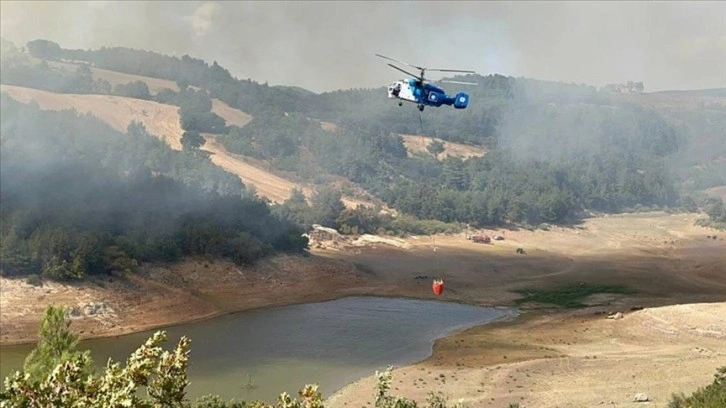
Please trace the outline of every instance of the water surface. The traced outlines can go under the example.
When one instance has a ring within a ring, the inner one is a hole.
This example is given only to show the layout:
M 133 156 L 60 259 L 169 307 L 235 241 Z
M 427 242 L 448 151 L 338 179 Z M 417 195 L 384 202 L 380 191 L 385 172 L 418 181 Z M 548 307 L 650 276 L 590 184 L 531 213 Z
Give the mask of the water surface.
M 497 319 L 513 316 L 517 313 L 511 309 L 487 308 L 451 303 L 397 298 L 350 297 L 332 301 L 270 308 L 227 315 L 206 321 L 167 328 L 168 341 L 164 348 L 170 351 L 183 334 L 191 339 L 188 396 L 192 399 L 207 393 L 218 394 L 224 398 L 273 400 L 283 390 L 294 396 L 307 383 L 318 383 L 320 390 L 326 397 L 347 384 L 391 365 L 398 366 L 412 363 L 430 357 L 433 341 L 453 331 L 487 323 Z M 80 347 L 91 350 L 94 361 L 102 367 L 109 357 L 122 362 L 154 332 L 148 331 L 124 336 L 82 341 Z M 7 346 L 0 350 L 1 374 L 3 378 L 14 370 L 22 367 L 22 359 L 33 346 Z

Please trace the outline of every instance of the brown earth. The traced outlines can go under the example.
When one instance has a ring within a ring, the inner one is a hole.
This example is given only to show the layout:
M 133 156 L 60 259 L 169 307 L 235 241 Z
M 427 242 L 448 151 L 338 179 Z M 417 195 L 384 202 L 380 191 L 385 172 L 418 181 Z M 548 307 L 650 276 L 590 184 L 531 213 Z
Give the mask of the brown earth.
M 211 153 L 210 157 L 213 163 L 231 173 L 238 175 L 245 184 L 251 184 L 257 189 L 258 193 L 276 203 L 281 203 L 290 197 L 293 188 L 297 188 L 303 191 L 305 195 L 309 197 L 312 193 L 312 189 L 307 186 L 300 185 L 271 173 L 240 158 L 240 156 L 227 151 L 223 145 L 216 141 L 214 135 L 204 133 L 205 143 L 201 149 Z
M 572 408 L 606 406 L 627 407 L 643 406 L 643 402 L 634 402 L 634 396 L 644 392 L 651 402 L 645 406 L 665 408 L 672 393 L 689 393 L 711 382 L 717 368 L 726 364 L 726 302 L 667 306 L 626 313 L 622 319 L 616 320 L 588 312 L 526 316 L 515 322 L 498 323 L 465 331 L 437 342 L 431 358 L 414 365 L 393 369 L 394 395 L 403 395 L 423 403 L 429 390 L 441 391 L 452 401 L 463 401 L 470 407 L 505 407 L 512 403 L 519 403 L 523 407 L 552 408 Z M 366 401 L 370 402 L 375 379 L 368 377 L 343 389 L 330 399 L 329 407 L 360 406 Z
M 193 258 L 171 265 L 143 265 L 138 273 L 92 278 L 86 282 L 69 285 L 43 281 L 42 286 L 34 286 L 21 279 L 0 278 L 0 344 L 4 345 L 34 342 L 37 338 L 38 325 L 46 305 L 52 304 L 78 308 L 81 312 L 73 321 L 73 326 L 82 338 L 104 337 L 140 331 L 213 317 L 227 312 L 307 302 L 328 300 L 346 293 L 349 287 L 359 286 L 360 274 L 355 268 L 345 263 L 315 256 L 307 257 L 280 255 L 263 261 L 252 267 L 241 267 L 227 261 Z M 94 303 L 104 303 L 101 312 L 90 314 L 84 313 L 84 307 Z
M 25 104 L 35 100 L 41 109 L 48 110 L 76 109 L 80 113 L 91 114 L 106 122 L 115 129 L 125 133 L 128 125 L 134 120 L 143 123 L 149 133 L 161 138 L 173 149 L 181 151 L 182 147 L 180 140 L 184 130 L 180 126 L 178 108 L 175 106 L 137 99 L 109 95 L 67 94 L 54 93 L 36 89 L 1 84 L 0 91 Z M 236 175 L 246 184 L 254 185 L 259 195 L 267 198 L 276 203 L 280 203 L 289 197 L 293 187 L 301 188 L 309 198 L 314 187 L 290 181 L 257 164 L 252 164 L 250 159 L 227 152 L 222 145 L 214 141 L 213 137 L 205 135 L 206 142 L 202 149 L 214 154 L 211 158 L 213 162 L 227 171 Z M 243 126 L 253 118 L 249 115 L 214 99 L 212 109 L 229 123 Z M 341 199 L 345 205 L 351 208 L 361 205 L 370 207 L 374 205 L 373 201 L 354 197 L 345 196 Z
M 437 341 L 430 359 L 394 371 L 394 393 L 423 401 L 426 390 L 441 390 L 453 400 L 462 399 L 472 406 L 505 406 L 509 402 L 523 402 L 523 406 L 550 407 L 615 406 L 630 406 L 635 393 L 644 392 L 656 401 L 649 406 L 664 406 L 670 392 L 688 392 L 711 381 L 715 368 L 726 363 L 726 312 L 726 233 L 693 225 L 697 214 L 642 213 L 589 219 L 577 227 L 542 230 L 471 231 L 505 236 L 492 244 L 476 244 L 463 235 L 412 237 L 392 242 L 371 240 L 363 246 L 312 250 L 312 258 L 279 256 L 252 268 L 239 268 L 227 262 L 192 259 L 167 267 L 145 267 L 140 274 L 105 281 L 73 286 L 49 285 L 38 288 L 2 277 L 2 287 L 2 344 L 32 340 L 45 303 L 81 306 L 91 302 L 105 302 L 114 312 L 75 320 L 85 336 L 111 335 L 213 316 L 224 311 L 328 299 L 356 293 L 431 299 L 431 279 L 442 277 L 446 284 L 441 300 L 484 305 L 513 306 L 519 295 L 511 291 L 526 288 L 551 288 L 569 284 L 624 285 L 636 291 L 632 294 L 596 294 L 584 300 L 589 308 L 560 310 L 544 304 L 521 304 L 523 315 L 515 320 L 471 329 Z M 368 377 L 341 390 L 329 400 L 330 407 L 361 406 L 373 401 L 372 377 Z M 623 312 L 622 320 L 606 319 L 609 312 Z M 525 254 L 516 254 L 516 248 L 525 248 Z M 632 313 L 634 306 L 646 309 Z
M 453 401 L 461 399 L 473 407 L 502 407 L 517 401 L 525 407 L 551 407 L 638 406 L 632 398 L 642 391 L 655 401 L 648 406 L 665 407 L 671 392 L 690 392 L 711 381 L 717 367 L 726 365 L 726 243 L 717 231 L 694 226 L 695 215 L 651 213 L 590 219 L 578 228 L 553 228 L 549 231 L 477 231 L 504 235 L 506 239 L 489 244 L 477 244 L 460 236 L 409 238 L 410 249 L 359 249 L 341 257 L 366 265 L 366 269 L 388 283 L 378 292 L 419 297 L 431 296 L 431 279 L 442 276 L 446 285 L 441 299 L 487 305 L 510 305 L 520 296 L 510 291 L 528 288 L 546 289 L 571 284 L 624 285 L 637 291 L 631 295 L 597 294 L 585 299 L 588 309 L 554 310 L 542 304 L 523 305 L 524 314 L 514 321 L 474 328 L 437 341 L 430 359 L 394 370 L 393 393 L 424 402 L 428 390 L 441 390 Z M 330 407 L 357 407 L 373 401 L 373 375 L 342 389 L 328 401 Z M 613 320 L 605 318 L 611 312 L 624 312 L 624 319 Z M 525 255 L 514 254 L 519 246 L 525 249 Z M 631 307 L 646 309 L 631 313 Z
M 145 83 L 149 89 L 149 92 L 153 95 L 165 89 L 169 89 L 175 92 L 179 92 L 179 87 L 175 81 L 159 78 L 130 74 L 93 67 L 89 67 L 93 80 L 105 80 L 112 86 L 140 81 Z M 212 112 L 225 119 L 227 123 L 241 127 L 252 121 L 252 116 L 237 109 L 232 108 L 228 104 L 212 97 Z M 51 66 L 66 71 L 74 72 L 80 66 L 84 64 L 70 62 L 50 61 L 45 61 Z M 39 64 L 42 60 L 31 57 L 31 61 Z M 202 89 L 194 86 L 189 87 L 197 90 Z
M 283 202 L 290 197 L 291 193 L 294 188 L 300 189 L 309 200 L 315 188 L 309 184 L 297 183 L 279 176 L 257 164 L 252 164 L 251 160 L 227 151 L 221 143 L 217 142 L 214 135 L 208 134 L 203 134 L 206 141 L 201 149 L 211 153 L 210 157 L 213 163 L 231 173 L 239 176 L 244 183 L 253 185 L 259 194 L 278 204 Z M 370 207 L 374 205 L 371 201 L 348 196 L 343 196 L 341 200 L 347 208 L 355 208 L 359 205 Z
M 465 159 L 473 157 L 482 157 L 486 152 L 484 148 L 479 146 L 473 146 L 452 142 L 445 141 L 438 138 L 401 134 L 406 148 L 410 156 L 417 153 L 430 154 L 426 148 L 435 140 L 444 144 L 444 151 L 437 156 L 440 161 L 450 156 Z
M 158 78 L 129 74 L 95 67 L 89 67 L 93 80 L 104 80 L 109 82 L 111 86 L 133 82 L 140 81 L 145 83 L 149 89 L 150 93 L 155 94 L 164 89 L 169 89 L 178 93 L 179 88 L 175 81 Z M 87 63 L 77 63 L 65 61 L 57 61 L 43 60 L 30 56 L 30 60 L 36 64 L 44 61 L 50 66 L 54 68 L 69 72 L 75 72 L 81 65 L 87 65 Z
M 55 110 L 74 109 L 83 114 L 91 114 L 106 122 L 116 130 L 125 133 L 129 124 L 134 120 L 143 123 L 149 133 L 158 137 L 166 142 L 172 149 L 181 150 L 180 140 L 183 130 L 180 125 L 178 107 L 144 100 L 109 95 L 79 94 L 61 94 L 35 89 L 1 84 L 0 91 L 23 103 L 37 102 L 40 108 L 44 110 Z

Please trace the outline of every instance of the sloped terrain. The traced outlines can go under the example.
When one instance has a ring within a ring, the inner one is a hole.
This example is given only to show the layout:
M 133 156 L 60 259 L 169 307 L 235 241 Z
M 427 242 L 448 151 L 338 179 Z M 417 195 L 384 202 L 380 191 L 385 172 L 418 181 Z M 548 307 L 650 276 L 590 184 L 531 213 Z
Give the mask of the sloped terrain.
M 445 141 L 441 139 L 437 138 L 413 135 L 401 135 L 404 141 L 404 144 L 410 155 L 417 153 L 431 154 L 427 149 L 429 145 L 435 141 L 439 142 L 443 144 L 444 150 L 436 158 L 443 159 L 450 156 L 465 159 L 472 157 L 482 157 L 486 152 L 484 148 L 477 146 L 472 146 L 459 143 Z
M 636 394 L 645 392 L 655 406 L 665 406 L 672 392 L 690 392 L 711 381 L 717 368 L 726 361 L 726 274 L 726 240 L 706 238 L 717 231 L 694 226 L 695 214 L 644 213 L 590 219 L 576 228 L 556 228 L 549 231 L 483 230 L 474 232 L 505 235 L 505 239 L 489 245 L 470 242 L 463 235 L 407 238 L 410 249 L 384 248 L 335 253 L 362 264 L 387 283 L 379 290 L 387 294 L 402 293 L 411 296 L 431 296 L 431 278 L 442 277 L 446 284 L 442 299 L 492 305 L 508 305 L 521 296 L 513 291 L 522 288 L 546 290 L 559 286 L 579 284 L 624 285 L 638 291 L 632 294 L 596 294 L 583 299 L 591 308 L 553 311 L 538 309 L 554 305 L 531 303 L 521 305 L 524 315 L 515 321 L 474 328 L 436 341 L 431 358 L 393 371 L 393 388 L 396 394 L 409 396 L 424 404 L 429 389 L 441 390 L 454 401 L 460 398 L 472 407 L 501 407 L 511 403 L 543 408 L 608 406 L 633 407 L 644 405 L 633 401 Z M 372 375 L 339 391 L 330 401 L 330 407 L 362 406 L 372 401 L 370 392 L 375 381 Z M 622 312 L 622 319 L 607 319 L 614 312 Z M 527 254 L 515 255 L 517 247 L 525 248 Z
M 721 187 L 716 187 L 710 188 L 705 191 L 706 193 L 707 194 L 714 197 L 718 197 L 722 198 L 722 200 L 726 201 L 726 186 L 719 186 Z
M 143 82 L 147 85 L 151 94 L 155 94 L 164 89 L 169 89 L 176 92 L 180 90 L 176 82 L 160 78 L 128 74 L 95 67 L 89 67 L 93 80 L 103 80 L 108 81 L 111 86 L 120 85 L 138 81 Z M 242 127 L 252 120 L 252 116 L 237 109 L 232 108 L 225 103 L 217 99 L 213 98 L 212 112 L 225 119 L 228 124 L 234 125 Z M 50 66 L 72 72 L 76 70 L 80 65 L 69 62 L 51 61 L 46 61 Z M 43 60 L 37 58 L 31 58 L 35 62 L 39 62 Z M 199 89 L 198 87 L 190 86 L 194 89 Z
M 150 93 L 154 94 L 164 89 L 170 89 L 174 91 L 178 91 L 180 87 L 173 81 L 164 79 L 130 74 L 94 67 L 89 67 L 94 80 L 99 79 L 107 81 L 113 86 L 138 81 L 144 82 L 148 86 Z M 72 72 L 82 65 L 71 62 L 50 61 L 46 61 L 50 66 Z M 31 58 L 34 62 L 38 63 L 45 60 L 37 58 Z
M 180 140 L 183 130 L 180 125 L 178 107 L 162 104 L 156 102 L 110 95 L 68 94 L 55 93 L 29 88 L 13 86 L 2 84 L 0 88 L 0 92 L 6 93 L 15 100 L 24 103 L 37 102 L 40 108 L 44 110 L 55 110 L 74 109 L 83 114 L 90 114 L 104 120 L 116 130 L 125 133 L 129 124 L 134 120 L 143 123 L 149 133 L 154 135 L 165 141 L 173 149 L 182 150 Z
M 239 175 L 243 180 L 243 182 L 255 186 L 259 194 L 267 198 L 276 203 L 281 203 L 289 197 L 292 189 L 297 188 L 301 189 L 305 195 L 309 197 L 312 193 L 312 189 L 306 186 L 299 185 L 246 162 L 236 155 L 227 151 L 225 147 L 215 140 L 214 135 L 208 134 L 203 134 L 206 141 L 202 149 L 211 153 L 210 157 L 213 163 L 221 167 L 231 173 Z
M 35 89 L 2 84 L 0 91 L 23 103 L 37 102 L 42 110 L 52 110 L 75 109 L 80 113 L 91 114 L 105 121 L 120 132 L 124 132 L 132 121 L 142 122 L 149 133 L 159 137 L 175 150 L 181 150 L 182 146 L 180 141 L 183 130 L 180 125 L 178 108 L 171 105 L 131 98 L 108 95 L 70 94 L 60 94 Z M 312 194 L 312 187 L 298 184 L 288 180 L 258 166 L 252 165 L 239 156 L 228 152 L 209 135 L 205 135 L 208 142 L 202 149 L 212 153 L 211 161 L 230 172 L 240 177 L 243 182 L 255 186 L 259 195 L 269 198 L 273 202 L 280 203 L 289 197 L 294 187 L 302 189 L 308 197 Z M 213 101 L 220 115 L 229 123 L 243 126 L 251 120 L 251 116 L 238 110 L 234 109 L 219 101 Z M 343 197 L 342 202 L 352 209 L 358 205 L 371 206 L 370 202 L 350 197 Z
M 624 314 L 623 319 L 607 319 L 606 315 L 576 314 L 565 316 L 539 316 L 520 323 L 506 323 L 469 330 L 436 343 L 433 356 L 424 362 L 394 370 L 393 386 L 398 394 L 411 396 L 420 402 L 425 402 L 425 392 L 432 387 L 444 390 L 445 394 L 475 407 L 501 407 L 511 403 L 540 408 L 571 408 L 604 406 L 635 407 L 643 405 L 665 407 L 672 393 L 689 393 L 712 381 L 716 369 L 726 361 L 726 319 L 726 303 L 704 303 L 651 308 Z M 374 378 L 369 377 L 352 386 L 347 387 L 331 398 L 331 407 L 360 406 L 369 400 Z M 648 396 L 649 403 L 635 402 L 635 396 L 642 393 Z

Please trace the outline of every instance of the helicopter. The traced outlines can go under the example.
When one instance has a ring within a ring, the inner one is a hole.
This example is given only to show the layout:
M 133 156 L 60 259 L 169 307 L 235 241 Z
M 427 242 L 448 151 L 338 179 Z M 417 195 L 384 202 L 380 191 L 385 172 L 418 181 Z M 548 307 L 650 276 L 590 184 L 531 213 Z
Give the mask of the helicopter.
M 378 54 L 376 56 L 402 64 L 407 65 L 420 70 L 420 75 L 416 75 L 402 69 L 388 62 L 389 66 L 411 76 L 411 78 L 404 79 L 396 81 L 388 86 L 388 98 L 396 98 L 399 100 L 398 105 L 402 106 L 404 101 L 416 103 L 419 110 L 422 112 L 426 106 L 440 107 L 442 105 L 452 106 L 456 109 L 464 109 L 468 106 L 469 96 L 467 93 L 460 91 L 453 95 L 447 95 L 443 89 L 424 79 L 425 71 L 455 72 L 462 73 L 475 73 L 474 71 L 443 69 L 431 69 L 414 65 Z M 443 82 L 470 85 L 477 85 L 477 83 L 469 82 L 445 80 L 438 81 Z

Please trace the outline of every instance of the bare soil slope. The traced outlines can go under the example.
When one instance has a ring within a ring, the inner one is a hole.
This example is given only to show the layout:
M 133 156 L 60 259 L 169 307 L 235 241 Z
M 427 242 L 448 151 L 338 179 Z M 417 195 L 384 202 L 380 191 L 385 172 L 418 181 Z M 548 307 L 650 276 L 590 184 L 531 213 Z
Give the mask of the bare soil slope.
M 0 91 L 25 104 L 35 100 L 42 110 L 54 110 L 75 109 L 80 113 L 91 114 L 106 122 L 118 131 L 125 133 L 128 126 L 133 120 L 143 123 L 149 133 L 158 137 L 165 141 L 172 149 L 181 150 L 180 138 L 183 133 L 179 119 L 178 108 L 174 106 L 143 100 L 109 95 L 69 94 L 54 93 L 36 89 L 6 85 L 0 86 Z
M 473 243 L 461 235 L 407 238 L 408 249 L 387 246 L 328 252 L 333 256 L 364 264 L 368 273 L 380 280 L 379 293 L 431 298 L 431 279 L 442 276 L 446 285 L 441 299 L 488 305 L 512 305 L 521 296 L 513 291 L 521 289 L 549 290 L 568 285 L 623 285 L 637 292 L 630 294 L 595 294 L 581 300 L 591 307 L 573 311 L 552 309 L 553 305 L 530 303 L 520 305 L 526 316 L 512 323 L 476 328 L 436 342 L 431 359 L 394 371 L 395 392 L 424 402 L 429 389 L 443 390 L 454 400 L 462 398 L 473 406 L 501 407 L 512 401 L 535 407 L 586 407 L 612 403 L 628 407 L 637 392 L 645 392 L 661 406 L 670 392 L 690 391 L 709 382 L 716 368 L 726 362 L 726 324 L 723 311 L 726 303 L 726 243 L 716 230 L 694 226 L 695 214 L 647 213 L 589 219 L 577 228 L 553 228 L 549 231 L 478 231 L 506 236 L 490 245 Z M 361 406 L 372 401 L 372 376 L 340 391 L 331 401 L 331 407 Z M 610 312 L 623 312 L 626 318 L 617 320 L 605 318 Z M 649 309 L 653 307 L 706 302 L 710 304 Z M 632 308 L 646 307 L 642 312 L 630 314 Z M 517 247 L 526 249 L 523 255 L 516 254 Z
M 279 255 L 248 268 L 240 267 L 228 261 L 191 258 L 172 265 L 144 265 L 138 274 L 91 279 L 87 282 L 69 285 L 49 282 L 44 282 L 43 286 L 33 286 L 20 279 L 0 278 L 0 345 L 35 342 L 39 323 L 46 305 L 55 304 L 79 309 L 78 315 L 74 317 L 73 326 L 83 338 L 117 335 L 212 317 L 226 312 L 304 302 L 329 300 L 355 286 L 359 279 L 356 269 L 344 263 L 323 258 Z
M 236 155 L 227 151 L 224 146 L 217 142 L 213 135 L 207 134 L 203 134 L 206 141 L 201 149 L 212 153 L 211 158 L 212 162 L 229 172 L 240 176 L 244 182 L 255 186 L 259 194 L 267 198 L 276 203 L 281 203 L 289 197 L 293 188 L 299 188 L 309 197 L 312 193 L 312 189 L 306 186 L 302 186 L 246 162 Z
M 482 157 L 486 152 L 484 148 L 480 147 L 445 141 L 443 139 L 413 135 L 401 135 L 404 141 L 404 144 L 409 153 L 409 156 L 418 153 L 430 154 L 426 148 L 435 140 L 444 144 L 444 151 L 438 155 L 438 159 L 443 159 L 450 156 L 466 159 L 472 157 Z
M 393 385 L 397 394 L 409 396 L 421 402 L 425 401 L 427 391 L 433 389 L 441 390 L 454 401 L 461 400 L 473 407 L 504 407 L 511 403 L 519 403 L 524 407 L 553 408 L 574 408 L 604 406 L 637 407 L 644 404 L 633 400 L 638 393 L 645 393 L 651 402 L 648 406 L 665 407 L 672 393 L 689 393 L 712 381 L 715 370 L 726 362 L 726 303 L 705 303 L 651 308 L 625 314 L 622 319 L 609 319 L 602 315 L 582 314 L 532 316 L 513 323 L 503 323 L 472 329 L 437 342 L 432 357 L 423 362 L 394 370 Z M 374 378 L 369 377 L 342 390 L 330 400 L 330 407 L 359 406 L 371 400 Z
M 89 67 L 94 80 L 106 80 L 113 86 L 139 81 L 144 83 L 148 86 L 150 94 L 155 94 L 164 89 L 169 89 L 178 93 L 179 87 L 175 81 L 145 76 L 129 74 L 95 67 Z M 226 120 L 228 124 L 236 125 L 241 127 L 245 125 L 252 119 L 251 115 L 231 107 L 218 99 L 212 98 L 213 105 L 212 112 L 215 113 Z M 52 66 L 67 71 L 74 71 L 81 65 L 77 63 L 53 61 L 45 61 Z M 41 59 L 33 58 L 34 62 L 35 61 L 40 63 Z M 191 86 L 191 88 L 198 90 L 199 87 Z
M 161 138 L 172 148 L 178 150 L 182 149 L 180 140 L 183 130 L 180 125 L 178 107 L 137 99 L 107 95 L 69 94 L 60 94 L 29 88 L 5 85 L 0 85 L 0 91 L 25 104 L 35 100 L 41 109 L 52 110 L 75 109 L 81 113 L 91 114 L 105 121 L 118 130 L 125 133 L 128 125 L 134 120 L 142 122 L 149 133 Z M 312 187 L 298 184 L 283 178 L 261 167 L 250 164 L 243 157 L 227 152 L 223 146 L 207 135 L 207 142 L 203 149 L 213 153 L 212 161 L 226 170 L 240 177 L 244 183 L 254 185 L 260 195 L 268 198 L 274 202 L 280 203 L 289 197 L 293 187 L 301 188 L 309 197 L 312 191 Z M 245 113 L 231 108 L 218 101 L 212 100 L 221 116 L 230 123 L 242 126 L 250 121 L 252 117 Z M 342 202 L 353 209 L 358 205 L 373 206 L 370 201 L 345 196 Z

